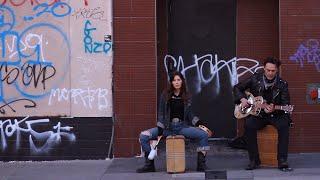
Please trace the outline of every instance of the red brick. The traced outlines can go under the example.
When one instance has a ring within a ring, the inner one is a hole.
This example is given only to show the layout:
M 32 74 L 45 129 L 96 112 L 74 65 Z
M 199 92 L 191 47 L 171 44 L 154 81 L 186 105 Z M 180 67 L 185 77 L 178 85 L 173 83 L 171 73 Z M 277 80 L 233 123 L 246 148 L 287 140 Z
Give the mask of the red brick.
M 113 2 L 113 15 L 115 18 L 120 17 L 130 17 L 132 13 L 131 12 L 132 0 L 116 0 L 114 1 Z
M 117 66 L 155 66 L 156 64 L 156 59 L 155 42 L 116 42 L 115 45 L 114 59 L 114 64 Z M 115 70 L 120 70 L 121 72 L 123 71 L 119 68 Z
M 114 39 L 116 42 L 119 41 L 125 41 L 146 42 L 144 41 L 151 42 L 155 42 L 155 32 L 156 34 L 155 27 L 155 18 L 153 17 L 151 18 L 124 18 L 114 19 L 114 27 L 117 31 L 114 31 Z
M 137 0 L 132 0 L 132 16 L 139 17 L 154 17 L 155 15 L 155 1 Z

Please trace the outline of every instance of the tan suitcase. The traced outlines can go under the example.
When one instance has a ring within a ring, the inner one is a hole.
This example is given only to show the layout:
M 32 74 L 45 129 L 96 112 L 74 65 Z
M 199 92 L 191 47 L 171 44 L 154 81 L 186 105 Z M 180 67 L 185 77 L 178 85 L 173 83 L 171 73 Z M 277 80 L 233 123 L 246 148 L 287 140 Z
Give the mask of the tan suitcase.
M 167 172 L 170 173 L 180 173 L 185 172 L 185 140 L 184 136 L 180 135 L 176 135 L 178 136 L 168 136 L 166 139 L 166 156 Z
M 277 130 L 274 126 L 270 125 L 267 125 L 266 127 L 261 130 L 258 131 L 257 136 L 258 146 L 259 150 L 259 154 L 261 162 L 261 166 L 270 167 L 276 167 L 278 166 L 277 155 L 278 134 Z

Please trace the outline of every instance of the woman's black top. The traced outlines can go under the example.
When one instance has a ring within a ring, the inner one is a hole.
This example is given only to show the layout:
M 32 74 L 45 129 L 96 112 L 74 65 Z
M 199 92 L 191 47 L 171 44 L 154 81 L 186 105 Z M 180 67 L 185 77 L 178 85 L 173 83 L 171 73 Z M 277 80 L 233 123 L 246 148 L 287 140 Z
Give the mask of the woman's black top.
M 174 94 L 173 94 L 169 101 L 170 105 L 170 119 L 172 120 L 173 118 L 177 118 L 181 120 L 182 122 L 184 119 L 184 103 L 182 98 L 180 94 L 177 96 Z

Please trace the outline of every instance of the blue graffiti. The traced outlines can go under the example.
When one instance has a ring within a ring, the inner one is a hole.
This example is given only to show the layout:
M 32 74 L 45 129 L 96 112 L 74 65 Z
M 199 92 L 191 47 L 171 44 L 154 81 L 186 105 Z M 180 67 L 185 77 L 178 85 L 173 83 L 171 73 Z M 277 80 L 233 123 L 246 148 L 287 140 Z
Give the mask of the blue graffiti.
M 15 15 L 12 9 L 9 8 L 4 6 L 0 6 L 0 30 L 1 32 L 6 31 L 10 31 L 13 27 L 15 23 Z
M 38 28 L 42 28 L 44 27 L 48 29 L 54 30 L 60 34 L 62 38 L 61 38 L 64 42 L 66 44 L 67 50 L 67 54 L 66 58 L 67 60 L 64 65 L 64 69 L 60 70 L 65 73 L 61 77 L 65 77 L 67 73 L 69 70 L 71 55 L 71 50 L 69 42 L 67 37 L 64 32 L 57 27 L 53 25 L 45 23 L 37 23 L 27 28 L 21 33 L 21 37 L 22 37 L 28 33 L 28 32 Z M 35 47 L 35 52 L 31 54 L 25 54 L 21 51 L 19 51 L 19 56 L 27 58 L 31 56 L 31 55 L 36 54 L 36 59 L 29 61 L 31 63 L 41 65 L 50 66 L 52 65 L 50 61 L 48 60 L 40 60 L 40 48 L 38 44 L 36 48 Z M 35 99 L 36 98 L 40 98 L 49 95 L 52 88 L 56 88 L 64 79 L 65 78 L 62 78 L 50 89 L 45 89 L 47 90 L 40 94 L 34 94 L 28 93 L 23 90 L 18 86 L 16 86 L 17 90 L 23 95 L 26 97 Z M 27 86 L 24 87 L 27 88 Z
M 92 32 L 96 31 L 96 28 L 92 27 L 88 27 L 92 25 L 90 21 L 88 19 L 85 23 L 84 32 L 84 40 L 83 38 L 85 53 L 103 53 L 103 52 L 107 54 L 110 50 L 112 46 L 111 41 L 103 42 L 105 43 L 97 42 L 93 42 L 93 39 L 91 35 Z
M 71 55 L 71 50 L 68 38 L 62 30 L 56 26 L 46 23 L 37 23 L 25 28 L 25 29 L 20 32 L 14 30 L 15 23 L 15 13 L 8 7 L 4 6 L 0 6 L 0 54 L 0 101 L 6 104 L 10 104 L 10 102 L 14 102 L 17 97 L 6 97 L 4 90 L 5 85 L 12 85 L 19 94 L 27 98 L 37 99 L 49 95 L 52 88 L 57 88 L 64 80 L 64 78 L 69 71 Z M 54 77 L 57 71 L 55 67 L 55 63 L 50 59 L 44 58 L 43 53 L 43 48 L 42 35 L 34 34 L 42 29 L 46 29 L 45 33 L 51 32 L 55 33 L 55 38 L 61 39 L 59 42 L 59 47 L 62 47 L 66 54 L 64 59 L 58 59 L 62 62 L 63 68 L 59 69 L 60 74 L 56 81 L 51 80 L 49 89 L 46 82 Z M 12 42 L 10 47 L 8 43 L 10 39 Z
M 26 21 L 30 21 L 37 17 L 38 17 L 44 14 L 48 13 L 54 16 L 54 17 L 58 17 L 58 18 L 66 16 L 70 14 L 72 10 L 72 9 L 67 3 L 63 2 L 57 2 L 52 6 L 46 3 L 42 3 L 34 7 L 33 10 L 34 12 L 35 10 L 36 14 L 32 16 L 25 16 L 24 19 Z
M 307 61 L 307 63 L 314 63 L 316 68 L 319 73 L 320 71 L 320 44 L 318 40 L 314 39 L 309 39 L 306 43 L 300 44 L 300 45 L 295 54 L 289 57 L 290 60 L 300 64 L 300 68 L 304 66 L 304 61 Z

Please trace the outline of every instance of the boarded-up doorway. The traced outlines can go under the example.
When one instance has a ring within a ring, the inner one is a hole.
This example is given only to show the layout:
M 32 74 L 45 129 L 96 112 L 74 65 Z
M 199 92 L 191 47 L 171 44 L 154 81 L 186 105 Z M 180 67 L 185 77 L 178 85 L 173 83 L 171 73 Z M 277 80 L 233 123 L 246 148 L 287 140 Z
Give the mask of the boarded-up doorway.
M 209 125 L 210 129 L 214 130 L 216 139 L 222 137 L 231 138 L 236 136 L 236 122 L 233 118 L 232 78 L 230 72 L 230 68 L 232 68 L 231 61 L 236 55 L 236 0 L 168 0 L 166 6 L 167 18 L 167 36 L 162 36 L 162 41 L 167 37 L 167 48 L 165 45 L 161 46 L 168 49 L 166 55 L 158 51 L 159 68 L 165 68 L 158 71 L 168 74 L 175 70 L 183 72 L 187 80 L 187 85 L 189 90 L 193 96 L 193 108 L 195 113 Z M 162 54 L 164 58 L 160 58 Z

